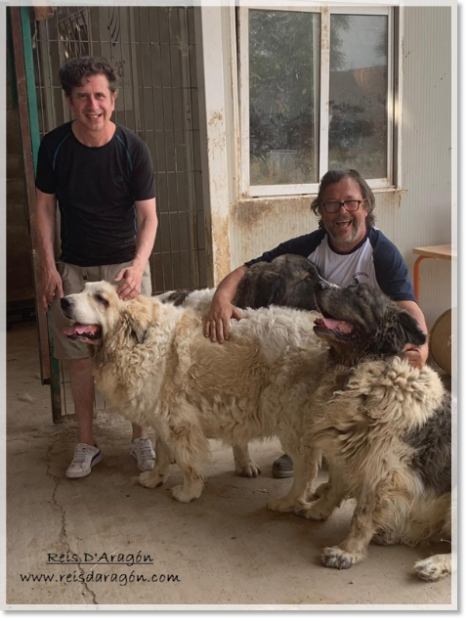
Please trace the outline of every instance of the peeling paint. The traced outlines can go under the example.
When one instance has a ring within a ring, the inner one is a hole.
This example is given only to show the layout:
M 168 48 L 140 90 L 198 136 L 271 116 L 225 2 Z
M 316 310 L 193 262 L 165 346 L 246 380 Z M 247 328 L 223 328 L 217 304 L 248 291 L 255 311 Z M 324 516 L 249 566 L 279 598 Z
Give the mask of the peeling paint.
M 224 117 L 219 111 L 213 111 L 210 116 L 207 122 L 208 126 L 208 151 L 214 151 L 218 149 L 226 150 L 226 131 Z
M 232 216 L 233 220 L 240 228 L 242 232 L 249 233 L 252 226 L 266 224 L 270 226 L 271 218 L 279 216 L 287 210 L 288 217 L 294 217 L 298 215 L 303 215 L 305 211 L 310 211 L 312 196 L 308 197 L 297 197 L 286 199 L 279 199 L 244 200 L 238 202 L 232 210 Z
M 213 111 L 210 116 L 210 119 L 208 120 L 208 124 L 211 125 L 215 123 L 216 122 L 222 122 L 224 117 L 223 116 L 219 111 Z
M 230 235 L 229 233 L 230 225 L 228 216 L 222 216 L 212 213 L 211 224 L 211 234 L 213 241 L 213 271 L 214 285 L 217 286 L 222 279 L 231 271 L 231 265 L 230 258 L 231 254 Z
M 322 25 L 321 48 L 322 52 L 329 52 L 330 48 L 330 44 L 329 25 L 330 24 L 329 17 L 329 10 L 327 6 L 322 9 Z
M 274 247 L 284 241 L 307 233 L 317 229 L 318 220 L 311 210 L 311 203 L 316 195 L 303 195 L 305 196 L 242 200 L 231 207 L 231 261 L 232 269 Z M 376 203 L 375 214 L 378 227 L 391 239 L 397 239 L 397 223 L 396 214 L 403 209 L 403 198 L 407 193 L 406 188 L 375 191 Z
M 317 228 L 317 219 L 311 210 L 312 195 L 296 197 L 243 200 L 234 205 L 231 210 L 231 251 L 233 268 L 248 260 L 258 256 L 269 249 L 288 239 L 304 234 Z

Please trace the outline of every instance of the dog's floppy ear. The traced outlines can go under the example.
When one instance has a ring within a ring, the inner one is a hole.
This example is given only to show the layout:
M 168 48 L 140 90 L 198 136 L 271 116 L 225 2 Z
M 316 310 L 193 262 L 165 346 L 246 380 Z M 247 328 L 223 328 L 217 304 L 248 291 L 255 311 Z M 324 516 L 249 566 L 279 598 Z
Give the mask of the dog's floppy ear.
M 151 306 L 142 295 L 127 303 L 122 311 L 130 331 L 134 336 L 139 344 L 143 343 L 152 318 Z
M 233 305 L 242 308 L 253 307 L 253 299 L 255 287 L 255 278 L 254 273 L 249 270 L 244 276 L 240 282 L 235 296 L 232 302 Z
M 309 277 L 299 282 L 293 287 L 288 300 L 288 306 L 299 309 L 308 310 L 317 310 L 317 306 L 315 301 L 314 288 L 316 284 L 313 279 Z
M 286 283 L 284 279 L 281 275 L 266 271 L 259 276 L 257 283 L 257 288 L 255 292 L 254 304 L 253 308 L 258 308 L 267 307 L 271 305 L 282 305 L 286 291 Z
M 425 343 L 427 338 L 420 328 L 418 323 L 414 317 L 404 310 L 399 310 L 398 319 L 399 338 L 401 338 L 403 345 L 409 343 L 416 345 L 421 345 Z

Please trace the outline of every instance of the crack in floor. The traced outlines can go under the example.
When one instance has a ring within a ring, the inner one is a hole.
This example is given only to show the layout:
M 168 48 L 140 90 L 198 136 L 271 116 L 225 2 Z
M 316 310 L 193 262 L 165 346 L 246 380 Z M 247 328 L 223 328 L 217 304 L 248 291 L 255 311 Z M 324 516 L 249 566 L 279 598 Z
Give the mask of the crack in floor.
M 71 555 L 75 554 L 68 543 L 68 536 L 66 524 L 66 511 L 58 501 L 57 498 L 57 492 L 61 482 L 61 478 L 55 475 L 51 471 L 51 457 L 55 442 L 55 436 L 47 450 L 46 457 L 47 475 L 53 479 L 55 484 L 52 493 L 52 504 L 60 511 L 61 519 L 61 528 L 59 538 L 65 552 Z M 93 604 L 98 605 L 96 594 L 89 588 L 88 584 L 84 581 L 82 593 L 85 597 L 87 592 L 92 597 Z M 79 563 L 76 563 L 81 573 L 84 575 L 84 570 Z

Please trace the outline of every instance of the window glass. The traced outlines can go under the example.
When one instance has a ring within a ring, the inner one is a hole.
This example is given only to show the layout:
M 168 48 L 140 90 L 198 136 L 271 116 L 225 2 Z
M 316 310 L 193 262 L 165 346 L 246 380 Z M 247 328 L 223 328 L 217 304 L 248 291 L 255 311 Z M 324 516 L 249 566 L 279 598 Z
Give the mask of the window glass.
M 340 168 L 356 168 L 367 180 L 387 177 L 387 131 L 388 127 L 387 94 L 388 73 L 387 16 L 367 16 L 335 15 L 331 14 L 330 46 L 329 146 L 329 169 Z
M 320 14 L 316 13 L 251 10 L 249 14 L 250 146 L 250 185 L 266 185 L 314 183 L 318 180 L 319 119 Z

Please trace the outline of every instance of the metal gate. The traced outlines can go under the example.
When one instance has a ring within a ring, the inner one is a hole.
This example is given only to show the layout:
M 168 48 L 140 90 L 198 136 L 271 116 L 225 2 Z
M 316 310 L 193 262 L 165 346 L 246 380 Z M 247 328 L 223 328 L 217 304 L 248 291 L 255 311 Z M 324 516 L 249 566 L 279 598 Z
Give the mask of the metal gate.
M 37 95 L 41 136 L 71 118 L 58 78 L 59 67 L 67 60 L 84 55 L 103 56 L 117 67 L 121 83 L 116 103 L 115 121 L 135 131 L 148 145 L 153 159 L 159 228 L 151 262 L 154 293 L 182 287 L 206 287 L 206 269 L 201 174 L 195 39 L 194 32 L 194 9 L 185 7 L 55 7 L 53 17 L 34 22 L 33 43 Z
M 157 208 L 159 224 L 155 245 L 150 259 L 153 294 L 177 288 L 198 288 L 207 286 L 205 236 L 202 190 L 196 54 L 193 7 L 52 7 L 36 8 L 31 25 L 40 137 L 71 118 L 58 78 L 59 67 L 67 60 L 84 55 L 102 56 L 115 65 L 121 79 L 113 120 L 136 132 L 148 145 L 153 159 Z M 72 413 L 73 404 L 68 386 L 66 366 L 61 365 L 61 392 L 62 414 Z

